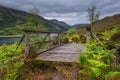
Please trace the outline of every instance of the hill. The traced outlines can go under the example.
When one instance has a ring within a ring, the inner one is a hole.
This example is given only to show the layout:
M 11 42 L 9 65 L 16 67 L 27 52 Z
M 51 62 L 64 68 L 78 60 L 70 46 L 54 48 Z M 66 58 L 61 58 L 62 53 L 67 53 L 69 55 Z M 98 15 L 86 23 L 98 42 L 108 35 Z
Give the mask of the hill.
M 0 30 L 3 30 L 9 28 L 13 28 L 17 25 L 15 24 L 21 24 L 25 23 L 26 19 L 27 16 L 31 14 L 23 11 L 22 11 L 9 8 L 8 8 L 1 6 L 0 7 Z M 66 30 L 70 28 L 70 26 L 64 22 L 63 22 L 56 20 L 49 20 L 42 18 L 44 17 L 39 16 L 39 17 L 41 21 L 44 25 L 43 26 L 49 30 L 55 30 L 59 31 Z
M 97 21 L 93 23 L 93 26 L 92 31 L 96 32 L 100 32 L 104 31 L 109 30 L 117 25 L 119 25 L 120 23 L 120 14 L 117 14 L 112 16 L 106 17 L 103 19 Z M 79 33 L 85 33 L 85 26 L 82 27 L 77 29 Z M 89 24 L 90 26 L 92 25 L 90 24 Z
M 50 21 L 58 25 L 62 25 L 64 29 L 65 28 L 67 29 L 71 28 L 71 26 L 62 21 L 59 21 L 55 19 L 54 19 L 50 20 Z
M 76 24 L 71 27 L 75 28 L 79 28 L 83 26 L 87 25 L 87 23 L 85 24 Z

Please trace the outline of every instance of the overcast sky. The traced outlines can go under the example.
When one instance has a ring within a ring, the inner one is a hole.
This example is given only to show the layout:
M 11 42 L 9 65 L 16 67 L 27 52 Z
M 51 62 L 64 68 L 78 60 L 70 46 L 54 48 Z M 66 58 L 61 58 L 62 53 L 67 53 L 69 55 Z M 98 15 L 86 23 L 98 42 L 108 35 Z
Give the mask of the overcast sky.
M 88 7 L 92 6 L 94 4 L 96 5 L 97 9 L 100 13 L 100 18 L 105 18 L 103 17 L 109 16 L 120 13 L 120 0 L 0 0 L 0 5 L 6 6 L 12 8 L 21 10 L 26 11 L 28 11 L 34 7 L 32 6 L 34 6 L 39 9 L 40 9 L 40 13 L 39 14 L 45 18 L 48 19 L 55 19 L 66 22 L 67 23 L 71 25 L 75 24 L 84 23 L 89 23 L 89 20 L 87 18 L 87 14 L 86 9 L 87 11 Z

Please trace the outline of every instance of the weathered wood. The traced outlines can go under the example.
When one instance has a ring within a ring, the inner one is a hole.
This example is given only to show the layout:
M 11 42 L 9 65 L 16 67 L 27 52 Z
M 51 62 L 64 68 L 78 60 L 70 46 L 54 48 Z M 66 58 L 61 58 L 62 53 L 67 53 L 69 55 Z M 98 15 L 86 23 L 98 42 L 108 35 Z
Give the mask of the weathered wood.
M 50 33 L 48 36 L 48 42 L 49 40 L 48 45 L 48 49 L 50 49 L 50 42 L 51 44 L 50 39 Z
M 25 37 L 25 33 L 20 40 L 15 51 L 17 50 Z
M 50 34 L 48 33 L 47 33 L 43 40 L 43 42 L 39 44 L 39 48 L 41 48 L 41 46 L 45 41 L 46 40 L 48 35 Z
M 88 43 L 90 39 L 93 35 L 92 36 L 91 26 L 86 26 L 87 39 L 86 39 Z
M 50 31 L 46 31 L 34 30 L 23 30 L 24 32 L 37 33 L 54 33 L 52 34 L 56 33 L 54 34 L 59 33 L 61 32 Z
M 37 52 L 37 55 L 44 53 L 51 50 L 56 48 L 60 46 L 58 45 L 55 46 L 50 48 L 49 49 Z
M 26 45 L 25 50 L 25 57 L 28 57 L 29 55 L 30 48 L 29 41 L 29 32 L 26 32 L 25 35 L 25 47 Z
M 61 46 L 61 40 L 62 40 L 64 39 L 60 39 L 60 34 L 65 34 L 67 33 L 62 32 L 64 33 L 58 32 L 52 32 L 46 31 L 32 30 L 23 30 L 25 33 L 25 45 L 26 45 L 25 49 L 25 53 L 26 57 L 28 57 L 30 53 L 30 45 L 37 44 L 39 47 L 40 49 L 41 47 L 44 43 L 48 43 L 48 49 L 44 51 L 40 52 L 41 53 L 48 51 L 55 48 L 59 46 Z M 30 33 L 37 33 L 41 34 L 42 33 L 46 34 L 46 35 L 41 43 L 41 41 L 39 41 L 34 43 L 30 43 L 29 36 Z M 52 34 L 58 34 L 58 37 L 57 35 L 56 40 L 51 40 L 51 36 L 50 35 Z M 52 47 L 51 42 L 55 42 L 53 41 L 57 41 L 57 43 L 58 45 L 53 46 Z M 64 36 L 65 36 L 66 35 L 64 35 Z M 47 40 L 47 41 L 46 42 L 46 40 Z
M 60 32 L 57 37 L 58 45 L 60 46 L 61 45 L 60 40 Z
M 92 29 L 91 31 L 91 26 L 86 26 L 87 38 L 87 42 L 89 42 L 91 37 L 95 39 L 99 42 L 101 46 L 103 46 L 104 49 L 106 49 L 103 44 L 99 39 L 98 37 L 97 39 L 97 36 L 93 34 Z
M 79 58 L 78 60 L 78 56 L 82 51 L 83 53 L 86 49 L 86 46 L 83 44 L 69 43 L 70 44 L 65 44 L 61 46 L 55 48 L 47 51 L 41 54 L 37 55 L 37 58 L 35 59 L 46 61 L 52 61 L 67 62 L 78 62 Z

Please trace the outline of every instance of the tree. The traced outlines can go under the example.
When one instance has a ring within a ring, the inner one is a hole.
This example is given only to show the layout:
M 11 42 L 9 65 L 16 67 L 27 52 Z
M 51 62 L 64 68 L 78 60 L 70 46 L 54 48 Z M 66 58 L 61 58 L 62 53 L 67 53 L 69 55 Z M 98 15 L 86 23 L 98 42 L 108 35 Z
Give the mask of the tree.
M 96 11 L 96 6 L 94 4 L 92 7 L 88 8 L 87 13 L 88 11 L 88 18 L 91 23 L 92 23 L 98 20 L 99 18 L 99 13 L 100 12 Z
M 32 7 L 34 8 L 28 11 L 31 13 L 27 16 L 26 20 L 25 27 L 27 26 L 28 29 L 36 29 L 45 30 L 47 29 L 43 27 L 44 25 L 41 19 L 40 20 L 40 16 L 37 14 L 40 12 L 39 9 L 35 8 L 37 7 Z
M 96 6 L 94 4 L 93 6 L 87 9 L 88 14 L 88 18 L 91 24 L 91 26 L 86 26 L 87 36 L 87 43 L 91 37 L 94 37 L 93 32 L 91 30 L 93 29 L 91 29 L 93 26 L 93 22 L 97 21 L 99 18 L 99 13 L 100 12 L 96 11 Z M 89 27 L 89 31 L 88 29 Z
M 28 25 L 38 27 L 38 26 L 40 22 L 39 16 L 37 14 L 33 13 L 31 13 L 27 18 L 27 23 Z
M 38 15 L 39 11 L 40 13 L 39 9 L 38 9 L 35 7 L 32 8 L 34 9 L 29 10 L 30 14 L 27 18 L 27 22 L 33 26 L 38 27 L 39 23 L 40 23 L 40 19 Z

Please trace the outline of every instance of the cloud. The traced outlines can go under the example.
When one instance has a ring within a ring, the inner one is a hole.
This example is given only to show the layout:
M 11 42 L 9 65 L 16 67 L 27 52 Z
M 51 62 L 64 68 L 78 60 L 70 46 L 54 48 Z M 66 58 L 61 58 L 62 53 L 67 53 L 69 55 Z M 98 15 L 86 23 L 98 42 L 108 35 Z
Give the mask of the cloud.
M 89 22 L 87 18 L 87 12 L 84 10 L 88 10 L 86 9 L 94 4 L 97 6 L 97 10 L 100 12 L 101 16 L 100 18 L 104 18 L 104 17 L 118 13 L 120 13 L 120 0 L 101 0 L 103 1 L 99 0 L 0 0 L 0 5 L 6 6 L 12 8 L 21 10 L 26 11 L 28 11 L 34 7 L 32 6 L 36 6 L 39 10 L 40 8 L 40 12 L 39 14 L 44 17 L 48 19 L 56 19 L 67 22 L 67 23 L 72 25 L 73 24 L 83 23 L 87 23 Z

